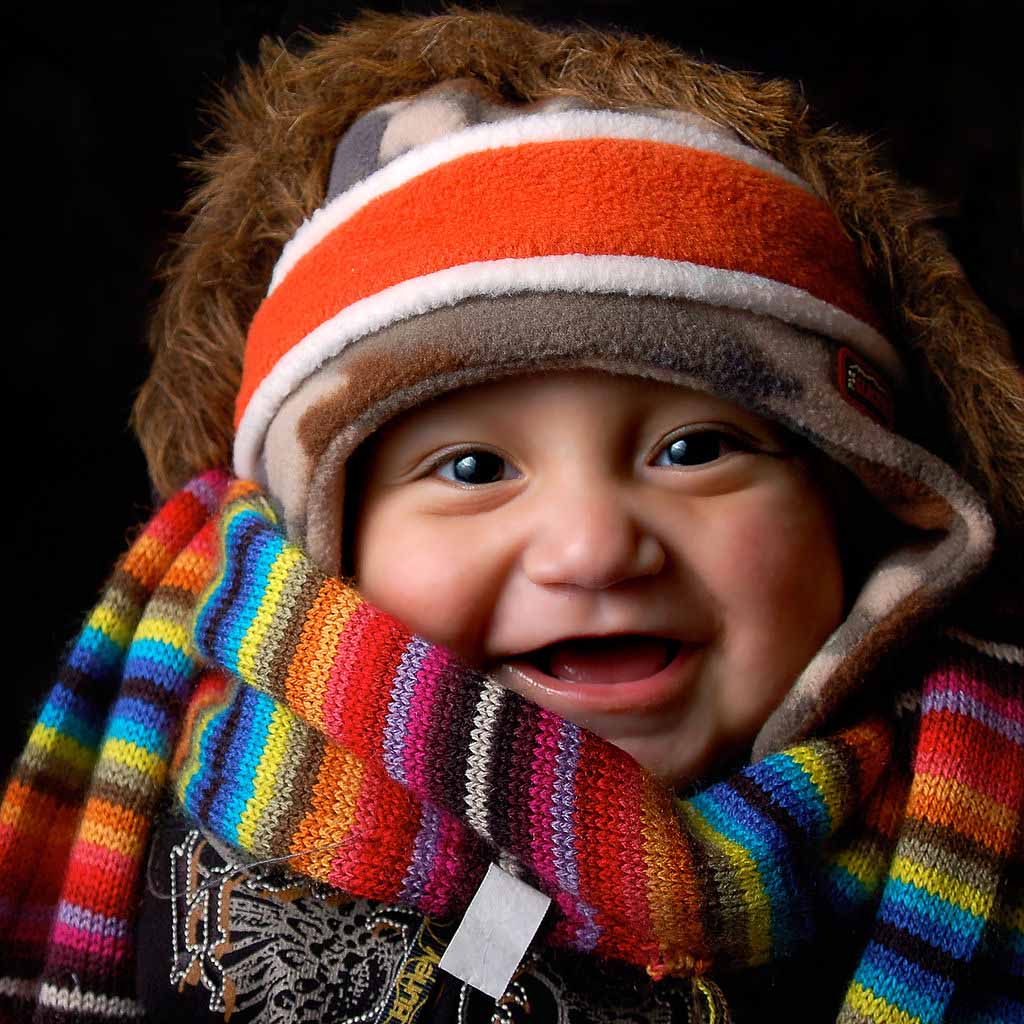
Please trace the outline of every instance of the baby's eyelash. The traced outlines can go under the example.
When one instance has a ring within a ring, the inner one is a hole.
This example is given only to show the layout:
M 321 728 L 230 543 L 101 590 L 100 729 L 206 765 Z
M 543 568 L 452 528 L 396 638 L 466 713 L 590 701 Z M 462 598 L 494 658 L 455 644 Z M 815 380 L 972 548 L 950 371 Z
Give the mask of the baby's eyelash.
M 480 447 L 467 447 L 446 453 L 432 464 L 429 471 L 431 475 L 439 475 L 443 479 L 465 486 L 481 486 L 518 476 L 518 472 L 514 472 L 510 478 L 502 469 L 502 475 L 496 479 L 472 480 L 460 479 L 454 474 L 461 472 L 465 475 L 481 473 L 485 476 L 492 476 L 496 468 L 502 465 L 506 468 L 512 468 L 512 464 L 501 455 L 488 449 Z M 450 465 L 454 468 L 451 476 L 440 471 Z
M 695 468 L 713 463 L 731 452 L 757 450 L 757 445 L 731 431 L 713 427 L 691 429 L 663 442 L 657 451 L 654 465 L 670 468 Z M 667 456 L 668 461 L 663 461 L 662 456 Z
M 782 454 L 736 430 L 711 425 L 705 426 L 691 426 L 681 433 L 670 437 L 661 443 L 651 464 L 662 468 L 697 469 L 712 464 L 734 452 L 763 452 L 767 454 Z M 521 475 L 510 460 L 492 449 L 482 446 L 467 445 L 439 453 L 427 466 L 424 475 L 437 477 L 466 488 L 475 488 L 516 478 Z

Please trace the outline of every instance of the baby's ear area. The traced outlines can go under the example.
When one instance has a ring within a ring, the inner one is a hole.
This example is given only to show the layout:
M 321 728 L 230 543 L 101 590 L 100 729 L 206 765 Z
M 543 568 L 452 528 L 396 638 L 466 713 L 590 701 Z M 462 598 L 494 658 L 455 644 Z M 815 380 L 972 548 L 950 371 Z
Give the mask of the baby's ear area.
M 821 452 L 814 452 L 812 470 L 817 474 L 833 510 L 837 545 L 839 550 L 843 574 L 845 613 L 849 612 L 866 582 L 879 564 L 891 553 L 910 543 L 920 532 L 899 519 L 874 497 L 851 471 L 831 460 Z
M 357 551 L 359 520 L 362 500 L 365 490 L 369 462 L 372 456 L 373 438 L 371 437 L 358 446 L 347 461 L 344 476 L 338 483 L 343 489 L 340 547 L 340 577 L 353 585 L 357 585 Z

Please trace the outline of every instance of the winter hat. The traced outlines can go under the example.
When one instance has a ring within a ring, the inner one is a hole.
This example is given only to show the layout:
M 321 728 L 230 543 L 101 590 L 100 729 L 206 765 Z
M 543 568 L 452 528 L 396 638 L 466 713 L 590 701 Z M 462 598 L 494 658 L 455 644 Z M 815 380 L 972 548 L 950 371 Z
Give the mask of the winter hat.
M 336 147 L 325 202 L 285 246 L 249 331 L 236 412 L 235 472 L 263 483 L 277 503 L 288 532 L 326 572 L 340 571 L 345 464 L 358 445 L 389 419 L 446 391 L 515 374 L 574 367 L 637 375 L 716 392 L 782 424 L 852 471 L 883 505 L 915 531 L 912 542 L 886 555 L 864 586 L 845 622 L 812 661 L 758 739 L 760 750 L 795 741 L 820 724 L 893 637 L 940 606 L 987 562 L 992 544 L 992 522 L 976 493 L 945 464 L 895 431 L 903 367 L 871 302 L 858 254 L 827 203 L 805 182 L 731 131 L 691 112 L 652 108 L 600 109 L 563 96 L 530 105 L 507 105 L 474 80 L 463 79 L 372 109 L 353 122 Z

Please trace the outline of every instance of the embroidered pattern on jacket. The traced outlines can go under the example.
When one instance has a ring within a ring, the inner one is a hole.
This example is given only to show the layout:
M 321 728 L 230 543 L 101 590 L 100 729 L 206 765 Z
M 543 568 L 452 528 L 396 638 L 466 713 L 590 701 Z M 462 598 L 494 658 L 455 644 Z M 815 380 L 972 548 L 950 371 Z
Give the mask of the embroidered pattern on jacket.
M 200 831 L 190 830 L 170 854 L 173 962 L 169 980 L 173 986 L 202 985 L 209 993 L 209 1008 L 229 1019 L 236 1010 L 250 1010 L 262 1024 L 288 1024 L 326 1020 L 343 1024 L 361 1024 L 374 1019 L 379 1004 L 394 983 L 395 975 L 419 922 L 418 914 L 398 908 L 381 908 L 365 899 L 343 904 L 324 887 L 295 888 L 294 881 L 274 877 L 259 867 L 225 861 Z
M 189 829 L 169 853 L 173 961 L 168 979 L 172 987 L 201 986 L 209 993 L 208 1007 L 229 1021 L 238 1012 L 261 1024 L 310 1024 L 323 1020 L 338 1024 L 371 1024 L 379 1017 L 423 918 L 416 912 L 360 899 L 341 902 L 336 891 L 316 883 L 297 888 L 295 877 L 232 857 L 197 829 Z M 446 974 L 447 983 L 458 986 L 456 1024 L 528 1024 L 537 1020 L 557 1024 L 618 1024 L 635 1021 L 656 1024 L 678 1024 L 687 1020 L 685 987 L 670 982 L 652 986 L 639 972 L 613 965 L 609 976 L 595 975 L 591 965 L 548 949 L 530 952 L 498 1004 Z

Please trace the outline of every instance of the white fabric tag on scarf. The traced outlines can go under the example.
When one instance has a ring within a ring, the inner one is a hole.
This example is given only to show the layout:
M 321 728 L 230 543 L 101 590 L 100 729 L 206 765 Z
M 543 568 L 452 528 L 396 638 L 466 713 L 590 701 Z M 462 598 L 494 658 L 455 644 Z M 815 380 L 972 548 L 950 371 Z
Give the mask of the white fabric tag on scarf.
M 534 937 L 551 902 L 550 898 L 492 863 L 466 911 L 439 964 L 441 968 L 496 1000 L 502 996 Z

